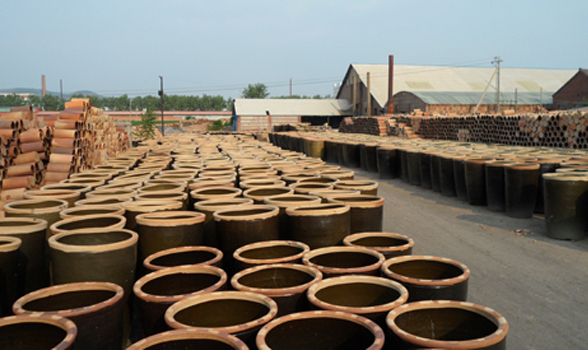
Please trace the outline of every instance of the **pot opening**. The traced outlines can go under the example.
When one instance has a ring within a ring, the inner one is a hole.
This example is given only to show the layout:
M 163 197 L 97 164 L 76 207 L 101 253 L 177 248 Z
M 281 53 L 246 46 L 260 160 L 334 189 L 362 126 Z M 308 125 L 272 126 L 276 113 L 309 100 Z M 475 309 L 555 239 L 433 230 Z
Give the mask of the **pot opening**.
M 215 195 L 234 194 L 238 192 L 233 189 L 232 191 L 231 188 L 227 187 L 226 189 L 208 189 L 202 190 L 197 192 L 196 195 Z
M 61 237 L 57 240 L 63 244 L 77 246 L 92 246 L 117 243 L 125 241 L 132 237 L 131 233 L 120 231 L 113 231 L 115 232 L 110 232 L 90 234 L 69 234 Z
M 448 279 L 460 276 L 465 272 L 462 269 L 454 265 L 443 262 L 426 260 L 413 260 L 411 261 L 404 261 L 388 266 L 388 270 L 397 274 L 411 278 L 435 280 L 440 279 Z
M 30 350 L 41 349 L 53 349 L 63 341 L 67 334 L 65 330 L 50 324 L 38 322 L 29 322 L 25 323 L 20 323 L 12 324 L 0 327 L 0 349 L 14 349 L 16 344 L 20 345 L 20 349 Z
M 396 290 L 389 287 L 373 283 L 346 283 L 329 286 L 318 290 L 314 295 L 321 301 L 334 305 L 353 307 L 372 307 L 392 303 L 400 297 L 401 293 Z
M 212 274 L 202 273 L 186 273 L 182 272 L 158 277 L 147 282 L 140 288 L 146 293 L 158 296 L 170 296 L 194 293 L 210 287 L 220 281 L 220 276 Z
M 33 222 L 19 221 L 16 220 L 12 221 L 0 221 L 0 227 L 16 227 L 29 226 L 36 225 L 39 223 L 37 222 Z
M 276 245 L 274 246 L 264 247 L 242 251 L 239 255 L 243 258 L 247 259 L 260 260 L 278 259 L 293 256 L 301 253 L 304 250 L 300 247 L 287 245 Z
M 187 307 L 174 315 L 174 319 L 183 324 L 195 327 L 208 327 L 212 328 L 227 327 L 244 324 L 261 318 L 270 312 L 270 308 L 263 303 L 248 300 L 234 299 L 211 300 Z
M 49 208 L 61 206 L 64 204 L 61 202 L 48 200 L 46 201 L 41 201 L 34 203 L 14 203 L 10 206 L 15 209 L 28 209 Z
M 262 208 L 260 209 L 251 209 L 249 210 L 245 209 L 237 211 L 231 211 L 223 212 L 222 211 L 221 216 L 229 217 L 250 216 L 267 213 L 271 212 L 272 210 L 271 208 L 265 209 L 266 208 Z
M 95 289 L 97 290 L 84 290 L 72 291 L 51 295 L 38 299 L 30 301 L 23 305 L 23 309 L 38 312 L 51 312 L 88 307 L 93 305 L 98 304 L 110 299 L 116 295 L 116 291 Z
M 216 257 L 216 254 L 208 251 L 189 251 L 185 252 L 182 252 L 165 255 L 152 260 L 150 264 L 158 266 L 170 267 L 184 265 L 193 265 L 200 264 L 213 259 Z
M 366 237 L 355 240 L 350 243 L 357 245 L 368 247 L 388 247 L 401 246 L 409 243 L 409 241 L 405 239 L 397 238 L 382 236 L 376 236 L 372 237 Z
M 73 211 L 68 215 L 73 216 L 82 216 L 93 215 L 106 214 L 110 214 L 116 212 L 117 212 L 121 209 L 115 208 L 117 209 L 84 209 Z
M 313 276 L 306 272 L 295 269 L 285 268 L 273 268 L 269 269 L 265 269 L 253 272 L 242 276 L 238 281 L 242 285 L 249 287 L 267 289 L 275 289 L 296 287 L 311 282 L 314 278 Z
M 324 267 L 335 268 L 357 268 L 375 264 L 380 260 L 375 256 L 366 253 L 350 252 L 332 252 L 312 257 L 309 261 L 314 264 Z
M 278 195 L 286 193 L 287 193 L 291 190 L 290 189 L 285 187 L 283 188 L 278 188 L 280 189 L 272 188 L 261 188 L 248 192 L 249 195 L 262 196 L 267 196 Z
M 103 217 L 101 218 L 85 219 L 57 225 L 56 228 L 60 230 L 72 230 L 88 228 L 98 227 L 106 227 L 121 223 L 121 219 L 117 218 L 109 217 Z

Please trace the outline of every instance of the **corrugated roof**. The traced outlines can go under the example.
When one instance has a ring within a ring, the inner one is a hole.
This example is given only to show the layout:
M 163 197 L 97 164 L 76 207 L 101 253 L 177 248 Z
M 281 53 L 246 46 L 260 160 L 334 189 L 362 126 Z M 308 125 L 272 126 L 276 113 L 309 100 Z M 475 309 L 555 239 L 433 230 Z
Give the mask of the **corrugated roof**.
M 483 92 L 494 72 L 495 68 L 458 67 L 438 66 L 420 66 L 394 65 L 393 94 L 401 91 L 420 92 L 432 91 L 441 92 Z M 518 89 L 519 95 L 523 93 L 538 93 L 542 90 L 545 97 L 554 93 L 578 71 L 576 70 L 535 69 L 501 68 L 500 85 L 501 91 L 514 94 L 514 89 Z M 383 107 L 387 101 L 388 91 L 388 65 L 362 65 L 354 64 L 350 66 L 356 71 L 363 83 L 367 84 L 367 72 L 370 72 L 371 88 L 372 94 L 378 103 Z M 495 93 L 495 80 L 489 87 L 488 93 Z
M 436 104 L 475 105 L 478 103 L 483 93 L 484 92 L 451 92 L 429 91 L 402 91 L 397 94 L 408 93 L 413 94 L 427 104 L 435 105 Z M 518 93 L 516 99 L 518 105 L 544 105 L 552 103 L 552 94 L 537 92 L 525 92 L 523 93 Z M 514 104 L 515 98 L 514 92 L 502 92 L 500 100 L 502 104 Z M 487 92 L 482 101 L 481 105 L 490 105 L 496 103 L 496 92 Z
M 278 116 L 334 116 L 349 115 L 345 112 L 350 110 L 351 106 L 346 100 L 342 99 L 236 99 L 234 103 L 235 115 L 242 116 L 265 115 L 267 110 L 271 115 Z

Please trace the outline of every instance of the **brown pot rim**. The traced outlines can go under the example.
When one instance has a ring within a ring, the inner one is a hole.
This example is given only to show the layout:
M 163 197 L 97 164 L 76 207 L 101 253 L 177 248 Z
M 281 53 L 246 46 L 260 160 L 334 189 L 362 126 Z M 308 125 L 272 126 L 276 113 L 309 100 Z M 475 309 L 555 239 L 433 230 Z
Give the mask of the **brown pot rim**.
M 131 198 L 121 198 L 122 200 L 115 203 L 104 203 L 114 199 L 119 199 L 117 198 L 101 198 L 97 197 L 95 198 L 94 198 L 79 200 L 74 203 L 75 207 L 86 206 L 104 205 L 108 205 L 112 204 L 119 205 L 119 203 L 122 207 L 122 203 L 126 202 L 130 202 L 134 200 Z
M 112 229 L 116 229 L 123 228 L 127 221 L 125 217 L 121 215 L 107 214 L 97 214 L 95 215 L 90 215 L 65 219 L 58 221 L 54 223 L 50 226 L 50 231 L 54 234 L 74 231 L 76 230 L 65 230 L 60 228 L 60 226 L 74 222 L 89 220 L 107 218 L 114 218 L 119 220 L 118 223 L 107 226 L 95 227 L 103 230 Z
M 161 210 L 178 210 L 183 207 L 183 202 L 175 201 L 144 200 L 140 201 L 130 201 L 121 203 L 122 206 L 128 211 L 145 213 L 150 212 Z
M 46 220 L 38 218 L 22 217 L 4 217 L 0 219 L 0 223 L 15 222 L 23 223 L 24 222 L 28 223 L 31 225 L 5 226 L 0 226 L 2 229 L 0 235 L 28 234 L 46 230 L 48 224 Z
M 72 317 L 95 312 L 114 305 L 122 299 L 124 294 L 123 288 L 116 284 L 108 282 L 76 282 L 51 286 L 34 291 L 27 294 L 18 299 L 13 305 L 13 312 L 16 314 L 35 314 L 40 311 L 29 310 L 25 309 L 26 304 L 33 301 L 60 294 L 65 292 L 95 290 L 103 290 L 112 291 L 116 294 L 111 297 L 95 304 L 77 308 L 52 311 L 46 311 L 45 313 L 58 315 L 64 317 Z
M 372 190 L 377 189 L 379 185 L 377 181 L 363 180 L 341 180 L 336 183 L 335 184 L 335 189 L 351 189 Z
M 334 215 L 343 214 L 350 211 L 351 207 L 349 205 L 342 203 L 322 203 L 317 205 L 307 206 L 302 206 L 292 207 L 286 208 L 286 214 L 289 216 L 319 216 Z
M 49 313 L 39 313 L 23 315 L 9 316 L 0 318 L 0 327 L 25 323 L 43 323 L 55 326 L 65 331 L 66 335 L 60 343 L 55 346 L 52 350 L 63 350 L 71 348 L 78 333 L 78 329 L 74 322 L 64 317 L 63 317 Z
M 330 247 L 316 248 L 305 254 L 302 259 L 304 265 L 315 267 L 325 274 L 352 274 L 363 273 L 379 269 L 385 260 L 384 255 L 374 250 L 362 247 L 332 246 Z M 313 263 L 310 260 L 318 255 L 336 253 L 340 252 L 347 252 L 365 254 L 376 257 L 378 261 L 370 265 L 351 268 L 341 268 L 324 266 Z
M 82 179 L 88 179 L 92 180 L 94 179 L 107 181 L 114 177 L 110 174 L 94 173 L 80 172 L 82 173 L 78 173 L 70 174 L 70 178 L 75 179 L 77 178 Z
M 201 192 L 214 191 L 224 191 L 227 193 L 220 194 L 216 194 L 212 195 L 214 199 L 215 198 L 232 197 L 239 196 L 242 194 L 242 190 L 238 188 L 234 187 L 213 186 L 211 187 L 206 187 L 195 189 L 190 192 L 190 196 L 195 199 L 206 198 L 210 198 L 206 196 L 212 196 L 210 195 L 204 194 Z
M 466 281 L 469 277 L 471 273 L 470 269 L 466 265 L 455 260 L 441 257 L 418 255 L 408 255 L 404 256 L 401 256 L 390 258 L 383 263 L 380 270 L 388 277 L 401 282 L 415 285 L 432 286 L 443 286 L 454 285 Z M 462 274 L 455 277 L 443 279 L 422 279 L 410 277 L 398 274 L 389 270 L 390 265 L 414 260 L 424 260 L 451 265 L 462 270 Z
M 301 184 L 308 183 L 317 183 L 328 184 L 332 184 L 334 185 L 340 181 L 342 181 L 337 178 L 325 177 L 323 177 L 319 175 L 318 177 L 306 178 L 299 179 L 295 182 L 298 183 L 303 183 Z M 305 173 L 308 170 L 304 170 Z M 329 180 L 326 183 L 325 180 Z
M 136 216 L 136 223 L 143 226 L 160 227 L 192 226 L 204 222 L 206 215 L 203 213 L 191 211 L 173 210 L 168 211 L 145 213 Z M 190 218 L 185 218 L 187 216 Z
M 523 170 L 532 171 L 540 169 L 540 165 L 536 163 L 524 163 L 519 162 L 511 164 L 510 164 L 504 167 L 508 169 L 519 170 Z
M 22 214 L 46 214 L 50 213 L 59 212 L 67 208 L 68 206 L 68 202 L 60 199 L 25 199 L 8 203 L 4 205 L 4 209 L 7 213 Z M 18 205 L 24 205 L 40 203 L 44 203 L 46 202 L 51 202 L 56 205 L 50 207 L 40 208 L 19 208 Z
M 101 189 L 96 189 L 90 192 L 86 193 L 86 199 L 95 198 L 106 198 L 110 197 L 121 198 L 131 198 L 135 197 L 138 193 L 136 190 L 130 189 L 125 190 L 125 188 L 118 188 L 116 189 L 107 189 L 99 190 Z
M 177 192 L 185 192 L 185 186 L 179 183 L 168 183 L 164 184 L 152 184 L 146 185 L 138 189 L 138 193 L 136 194 L 147 193 L 154 193 L 158 192 L 162 193 Z M 152 188 L 156 188 L 164 185 L 168 185 L 172 187 L 168 189 L 158 190 L 151 190 Z
M 268 264 L 285 263 L 294 260 L 301 259 L 303 255 L 310 251 L 310 247 L 306 244 L 302 242 L 289 240 L 272 240 L 270 241 L 254 242 L 237 248 L 233 254 L 233 258 L 238 261 L 245 263 L 258 265 L 263 264 Z M 274 246 L 293 246 L 301 249 L 300 253 L 286 257 L 273 259 L 255 259 L 245 258 L 241 256 L 241 253 L 248 250 L 257 249 L 265 247 L 272 247 Z
M 334 187 L 334 183 L 307 182 L 297 182 L 289 185 L 288 187 L 292 188 L 297 192 L 303 193 L 304 194 L 309 193 L 316 190 L 332 190 Z
M 225 198 L 215 198 L 197 202 L 194 205 L 195 210 L 200 211 L 204 211 L 211 212 L 228 208 L 235 206 L 247 206 L 255 204 L 252 198 L 233 197 Z M 226 204 L 220 207 L 216 205 L 214 205 L 219 203 Z
M 517 163 L 516 161 L 512 160 L 495 160 L 486 161 L 485 164 L 486 167 L 492 167 L 499 168 L 503 168 L 511 165 Z
M 179 266 L 190 266 L 213 265 L 221 261 L 222 261 L 223 255 L 222 251 L 216 248 L 207 246 L 183 246 L 181 247 L 171 248 L 160 251 L 152 254 L 147 257 L 143 262 L 143 266 L 150 271 L 156 271 L 164 269 L 169 268 L 169 266 L 156 265 L 151 262 L 161 257 L 172 254 L 193 251 L 204 251 L 209 252 L 215 255 L 215 257 L 207 261 L 200 263 L 196 264 L 178 265 Z
M 141 193 L 137 194 L 134 198 L 135 201 L 146 200 L 155 200 L 162 199 L 166 200 L 183 201 L 187 200 L 187 196 L 188 196 L 186 192 L 177 192 L 163 193 L 152 192 L 148 193 Z M 150 196 L 161 196 L 161 198 L 150 198 Z
M 197 329 L 208 328 L 206 327 L 194 327 L 180 323 L 174 319 L 174 315 L 185 308 L 204 302 L 213 301 L 211 300 L 234 299 L 245 300 L 260 303 L 264 305 L 269 309 L 267 314 L 255 320 L 238 325 L 223 327 L 216 327 L 213 329 L 230 333 L 236 333 L 262 326 L 271 320 L 276 316 L 278 309 L 276 302 L 269 297 L 261 294 L 238 291 L 221 291 L 198 295 L 184 299 L 173 304 L 169 307 L 165 313 L 165 320 L 168 326 L 175 329 L 190 328 Z
M 71 214 L 80 211 L 103 210 L 110 210 L 109 214 L 115 215 L 124 216 L 125 210 L 122 206 L 114 204 L 110 204 L 106 205 L 96 205 L 78 206 L 65 209 L 61 211 L 59 215 L 62 220 L 77 217 L 84 216 L 84 217 L 89 215 L 73 215 Z M 91 214 L 94 215 L 104 215 L 102 214 Z
M 364 317 L 358 315 L 345 312 L 335 311 L 307 311 L 295 313 L 280 317 L 264 325 L 259 331 L 256 337 L 256 344 L 259 350 L 272 350 L 265 342 L 268 333 L 274 328 L 285 323 L 296 320 L 316 318 L 331 318 L 343 320 L 358 324 L 368 329 L 374 336 L 374 343 L 365 350 L 378 350 L 383 348 L 385 337 L 383 330 L 374 322 Z
M 141 350 L 156 345 L 163 344 L 169 341 L 187 340 L 194 339 L 198 339 L 215 340 L 226 344 L 232 347 L 236 350 L 249 350 L 249 349 L 242 340 L 230 334 L 212 329 L 179 329 L 177 330 L 167 331 L 150 336 L 139 341 L 131 345 L 127 350 Z
M 544 180 L 549 181 L 572 182 L 588 182 L 588 170 L 583 176 L 582 173 L 575 172 L 564 172 L 546 173 L 542 175 Z
M 302 293 L 316 283 L 323 279 L 322 273 L 317 269 L 313 267 L 300 264 L 278 263 L 273 263 L 250 267 L 235 274 L 231 279 L 231 286 L 236 290 L 256 293 L 272 297 L 282 297 L 290 295 Z M 288 269 L 302 271 L 313 277 L 312 281 L 299 285 L 286 288 L 260 288 L 247 286 L 239 282 L 239 279 L 246 275 L 273 268 Z
M 145 184 L 141 181 L 135 181 L 131 182 L 121 181 L 119 182 L 112 182 L 110 183 L 96 188 L 96 191 L 110 190 L 121 189 L 126 189 L 130 191 L 138 191 L 136 190 Z
M 208 265 L 185 265 L 183 266 L 179 266 L 171 267 L 151 272 L 142 277 L 135 282 L 133 286 L 133 291 L 135 295 L 146 302 L 161 303 L 174 303 L 183 299 L 201 294 L 213 292 L 224 286 L 228 279 L 228 277 L 225 271 L 217 267 Z M 163 276 L 182 274 L 195 274 L 198 273 L 218 276 L 219 280 L 213 285 L 203 289 L 186 294 L 172 295 L 156 295 L 145 292 L 141 289 L 144 285 L 154 280 Z
M 81 193 L 84 193 L 88 192 L 92 190 L 92 186 L 82 184 L 70 183 L 54 183 L 56 184 L 51 184 L 45 185 L 40 188 L 42 190 L 63 189 L 68 189 L 68 187 L 72 189 Z
M 408 299 L 408 290 L 401 284 L 395 281 L 383 277 L 362 275 L 345 275 L 325 279 L 314 284 L 308 289 L 307 294 L 308 300 L 314 305 L 323 310 L 329 310 L 347 312 L 355 314 L 369 314 L 387 312 L 405 303 Z M 390 288 L 401 294 L 396 300 L 389 303 L 366 307 L 357 307 L 337 305 L 326 302 L 320 299 L 316 295 L 317 292 L 325 288 L 337 285 L 348 284 L 350 283 L 375 284 Z
M 369 195 L 364 195 L 360 194 L 358 195 L 347 195 L 335 196 L 326 198 L 328 202 L 333 203 L 343 203 L 348 205 L 352 208 L 375 208 L 383 206 L 386 200 L 382 197 Z M 349 201 L 349 199 L 364 199 L 361 201 Z
M 19 238 L 11 236 L 5 236 L 1 234 L 0 235 L 0 252 L 4 252 L 6 253 L 15 251 L 19 249 L 23 241 Z
M 468 302 L 440 300 L 441 301 L 423 301 L 408 303 L 390 311 L 386 318 L 386 322 L 389 329 L 400 338 L 410 343 L 429 348 L 458 349 L 476 349 L 489 347 L 502 341 L 507 335 L 509 328 L 508 323 L 504 317 L 493 309 L 472 303 Z M 434 340 L 429 338 L 425 338 L 408 333 L 396 325 L 395 320 L 398 316 L 404 313 L 416 310 L 429 309 L 439 309 L 442 308 L 454 308 L 476 313 L 487 318 L 497 326 L 497 330 L 491 334 L 482 338 L 462 341 L 452 341 Z
M 283 195 L 278 195 L 266 197 L 264 199 L 264 203 L 269 205 L 273 205 L 282 208 L 286 208 L 296 206 L 303 206 L 320 204 L 323 200 L 317 196 L 297 194 L 285 194 Z M 287 199 L 289 200 L 282 200 Z
M 261 187 L 253 187 L 246 189 L 243 193 L 243 197 L 248 198 L 250 198 L 256 200 L 263 200 L 269 196 L 265 195 L 256 195 L 255 192 L 257 191 L 261 191 L 271 189 L 277 189 L 282 190 L 283 193 L 275 195 L 271 195 L 271 197 L 275 196 L 286 195 L 292 195 L 295 191 L 291 188 L 286 187 L 282 186 L 263 186 Z
M 240 183 L 240 187 L 245 190 L 250 189 L 258 188 L 279 187 L 286 187 L 286 182 L 281 180 L 277 180 L 273 181 L 271 180 L 257 179 L 250 179 L 252 180 L 241 181 Z
M 349 170 L 327 170 L 329 171 L 325 171 L 319 172 L 320 177 L 324 177 L 338 179 L 343 178 L 341 177 L 354 176 L 356 172 Z
M 97 253 L 123 249 L 137 244 L 139 236 L 136 232 L 126 229 L 116 229 L 109 232 L 123 232 L 128 233 L 130 237 L 124 240 L 117 242 L 105 244 L 100 244 L 88 246 L 86 245 L 71 245 L 58 242 L 63 237 L 72 235 L 91 234 L 100 234 L 104 233 L 103 230 L 89 229 L 85 229 L 75 230 L 57 234 L 49 237 L 48 242 L 49 246 L 53 249 L 59 250 L 68 253 Z
M 105 184 L 107 182 L 104 180 L 93 179 L 73 178 L 69 178 L 61 181 L 58 183 L 66 183 L 85 184 L 91 186 L 94 188 Z
M 356 233 L 346 236 L 343 240 L 343 244 L 347 246 L 359 246 L 378 251 L 384 253 L 391 252 L 404 251 L 413 247 L 414 247 L 414 240 L 408 236 L 396 233 L 388 232 L 359 232 L 361 233 Z M 406 244 L 395 246 L 366 246 L 355 244 L 353 243 L 357 240 L 374 236 L 392 238 L 397 239 L 406 240 Z
M 357 195 L 361 194 L 359 190 L 352 190 L 332 189 L 334 190 L 320 191 L 312 191 L 307 194 L 317 196 L 323 199 L 330 197 L 344 195 Z
M 213 214 L 215 221 L 251 221 L 268 219 L 273 217 L 277 217 L 279 213 L 279 208 L 274 206 L 262 204 L 252 204 L 254 205 L 242 206 L 238 207 L 219 210 L 215 211 Z M 258 211 L 260 210 L 264 210 L 264 212 L 256 214 L 250 215 L 245 214 L 237 216 L 228 216 L 225 214 L 235 211 Z

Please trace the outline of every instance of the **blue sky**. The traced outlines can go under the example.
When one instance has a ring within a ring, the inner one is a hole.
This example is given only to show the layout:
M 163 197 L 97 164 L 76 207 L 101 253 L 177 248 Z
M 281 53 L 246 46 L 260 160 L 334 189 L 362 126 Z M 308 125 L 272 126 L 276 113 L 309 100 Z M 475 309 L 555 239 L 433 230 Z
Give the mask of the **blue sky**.
M 494 1 L 414 0 L 410 1 L 346 0 L 337 1 L 195 0 L 111 0 L 91 1 L 1 0 L 0 14 L 0 89 L 17 87 L 40 88 L 42 74 L 46 75 L 48 90 L 59 91 L 59 80 L 63 79 L 64 91 L 91 90 L 104 95 L 156 95 L 159 85 L 159 75 L 163 76 L 166 94 L 221 95 L 236 98 L 247 84 L 261 82 L 268 85 L 271 95 L 288 95 L 289 80 L 293 78 L 293 93 L 302 95 L 333 94 L 333 84 L 341 81 L 350 63 L 386 64 L 388 54 L 394 54 L 396 64 L 421 65 L 489 66 L 494 56 L 502 56 L 504 67 L 527 68 L 575 69 L 588 66 L 588 24 L 588 0 L 546 1 L 542 0 Z

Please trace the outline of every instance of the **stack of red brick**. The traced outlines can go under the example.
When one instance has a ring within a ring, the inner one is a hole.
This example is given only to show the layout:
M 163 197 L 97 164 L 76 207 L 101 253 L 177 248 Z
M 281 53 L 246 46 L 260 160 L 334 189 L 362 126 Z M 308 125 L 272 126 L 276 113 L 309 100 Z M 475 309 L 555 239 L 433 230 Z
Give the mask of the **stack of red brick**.
M 375 135 L 380 136 L 387 136 L 387 121 L 390 117 L 384 116 L 382 117 L 349 117 L 344 119 L 339 128 L 339 132 L 350 133 L 358 133 Z

